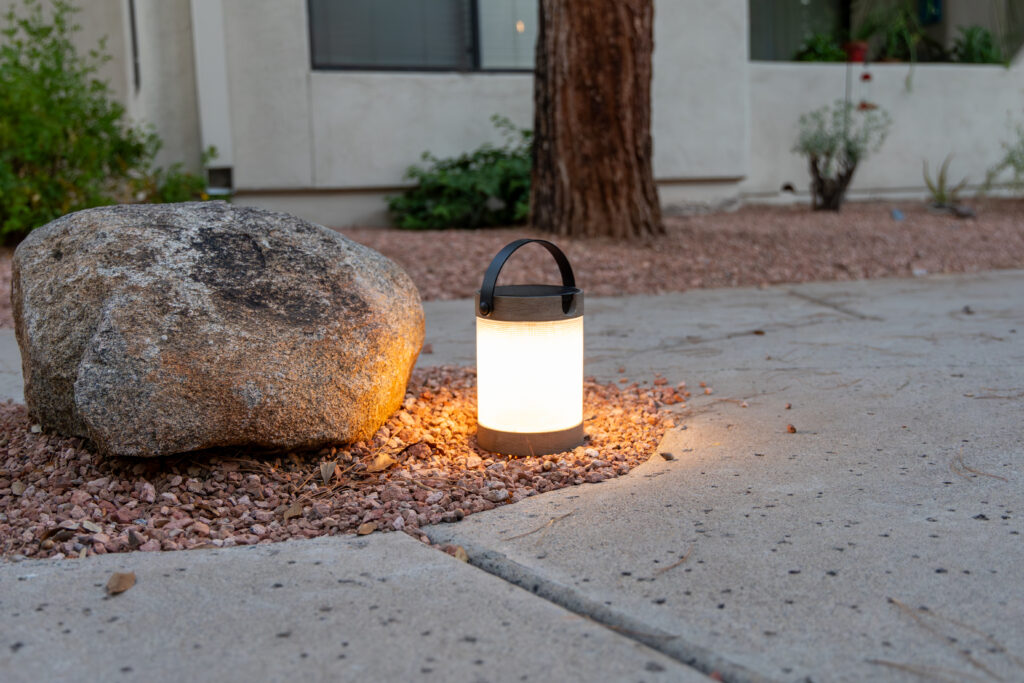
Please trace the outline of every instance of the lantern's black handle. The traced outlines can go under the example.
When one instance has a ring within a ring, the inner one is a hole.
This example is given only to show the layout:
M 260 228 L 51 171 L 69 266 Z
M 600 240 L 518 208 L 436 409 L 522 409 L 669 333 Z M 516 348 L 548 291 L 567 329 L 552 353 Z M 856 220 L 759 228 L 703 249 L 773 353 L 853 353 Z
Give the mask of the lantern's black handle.
M 500 250 L 490 264 L 485 273 L 480 293 L 479 311 L 482 315 L 487 316 L 494 310 L 494 292 L 497 280 L 502 268 L 510 256 L 518 249 L 528 243 L 536 243 L 546 248 L 555 260 L 560 270 L 564 288 L 575 288 L 574 274 L 568 259 L 558 247 L 549 241 L 537 239 L 520 239 L 510 243 Z M 572 306 L 573 294 L 568 293 L 562 295 L 562 304 L 563 312 L 568 314 Z

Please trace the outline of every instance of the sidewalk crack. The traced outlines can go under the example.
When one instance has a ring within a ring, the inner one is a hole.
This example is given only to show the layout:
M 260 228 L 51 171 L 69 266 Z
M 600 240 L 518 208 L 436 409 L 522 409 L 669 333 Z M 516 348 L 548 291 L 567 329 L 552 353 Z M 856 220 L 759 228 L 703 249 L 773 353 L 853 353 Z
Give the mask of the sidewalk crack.
M 459 543 L 466 549 L 471 565 L 494 576 L 519 587 L 549 602 L 611 630 L 624 637 L 642 644 L 706 675 L 716 674 L 722 680 L 732 683 L 769 683 L 773 680 L 749 669 L 705 647 L 689 642 L 684 638 L 648 624 L 585 596 L 572 587 L 544 578 L 528 567 L 511 559 L 503 553 L 459 540 L 443 532 L 439 533 L 430 528 L 423 529 L 434 543 Z
M 824 299 L 807 294 L 792 289 L 787 291 L 787 294 L 811 303 L 831 309 L 851 317 L 861 320 L 867 320 L 880 322 L 884 322 L 883 318 L 871 315 L 866 315 L 840 304 L 836 304 Z

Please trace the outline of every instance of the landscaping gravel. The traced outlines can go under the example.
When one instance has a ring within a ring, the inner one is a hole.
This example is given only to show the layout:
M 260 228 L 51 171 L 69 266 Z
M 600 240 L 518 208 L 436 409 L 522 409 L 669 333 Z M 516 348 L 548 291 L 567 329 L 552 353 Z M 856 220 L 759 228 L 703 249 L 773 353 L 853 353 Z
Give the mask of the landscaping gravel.
M 684 383 L 672 386 L 662 377 L 645 386 L 625 379 L 604 386 L 588 379 L 585 389 L 586 444 L 570 452 L 544 457 L 506 458 L 479 450 L 475 443 L 475 372 L 467 368 L 438 367 L 415 371 L 402 408 L 369 441 L 312 453 L 261 454 L 238 451 L 207 452 L 162 459 L 105 458 L 90 452 L 81 440 L 43 432 L 29 421 L 24 405 L 0 402 L 0 557 L 76 557 L 133 550 L 150 551 L 232 546 L 334 534 L 402 530 L 426 542 L 419 526 L 460 520 L 467 515 L 562 487 L 600 481 L 622 475 L 651 456 L 665 430 L 674 425 L 671 409 L 685 408 L 688 395 Z
M 806 206 L 746 206 L 735 211 L 666 218 L 667 236 L 626 245 L 603 239 L 572 239 L 550 236 L 520 228 L 471 231 L 406 231 L 363 228 L 342 230 L 344 234 L 391 257 L 410 273 L 425 300 L 473 297 L 487 265 L 501 246 L 520 237 L 552 238 L 570 257 L 578 281 L 588 295 L 649 294 L 698 288 L 761 285 L 826 280 L 844 280 L 977 271 L 1024 266 L 1024 200 L 991 200 L 973 206 L 979 217 L 965 220 L 926 208 L 922 202 L 890 203 L 846 203 L 840 213 L 810 211 Z M 551 258 L 539 250 L 531 254 L 528 246 L 511 258 L 503 273 L 501 282 L 553 281 L 558 272 Z M 892 211 L 897 208 L 905 215 L 902 221 L 893 220 Z
M 1024 267 L 1024 200 L 992 199 L 971 204 L 978 218 L 964 219 L 930 209 L 922 202 L 848 202 L 839 213 L 810 211 L 806 205 L 778 206 L 745 206 L 736 210 L 666 218 L 667 235 L 633 244 L 620 244 L 609 240 L 557 238 L 523 228 L 477 230 L 411 231 L 375 228 L 348 228 L 342 233 L 389 256 L 409 272 L 425 300 L 473 297 L 487 265 L 501 247 L 519 237 L 551 238 L 569 254 L 579 283 L 590 295 L 648 294 L 701 288 L 908 276 Z M 549 281 L 558 274 L 549 256 L 537 252 L 514 255 L 503 272 L 502 282 Z M 13 327 L 10 309 L 10 248 L 0 250 L 0 327 Z M 894 208 L 901 212 L 904 220 L 893 219 Z

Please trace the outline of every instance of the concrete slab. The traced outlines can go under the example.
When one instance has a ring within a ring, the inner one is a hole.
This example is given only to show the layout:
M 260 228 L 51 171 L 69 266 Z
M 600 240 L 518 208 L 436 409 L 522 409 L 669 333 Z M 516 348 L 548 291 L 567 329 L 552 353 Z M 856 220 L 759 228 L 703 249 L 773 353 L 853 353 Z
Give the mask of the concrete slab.
M 588 370 L 609 379 L 620 364 L 636 379 L 658 370 L 674 381 L 703 379 L 715 388 L 712 396 L 694 396 L 686 428 L 670 434 L 662 448 L 677 457 L 671 462 L 656 458 L 623 479 L 548 494 L 469 518 L 460 524 L 427 529 L 432 539 L 465 545 L 473 563 L 581 613 L 640 634 L 642 640 L 679 659 L 736 680 L 921 680 L 1024 679 L 1024 601 L 1017 597 L 1024 582 L 1024 472 L 1024 336 L 1024 271 L 980 275 L 714 292 L 602 301 L 588 311 Z
M 666 656 L 398 533 L 361 538 L 330 538 L 223 550 L 109 555 L 80 561 L 38 561 L 0 564 L 0 678 L 6 682 L 57 680 L 152 681 L 210 680 L 225 681 L 259 680 L 514 681 L 545 680 L 699 681 L 707 679 Z M 106 597 L 104 587 L 113 571 L 135 571 L 137 585 L 119 596 Z

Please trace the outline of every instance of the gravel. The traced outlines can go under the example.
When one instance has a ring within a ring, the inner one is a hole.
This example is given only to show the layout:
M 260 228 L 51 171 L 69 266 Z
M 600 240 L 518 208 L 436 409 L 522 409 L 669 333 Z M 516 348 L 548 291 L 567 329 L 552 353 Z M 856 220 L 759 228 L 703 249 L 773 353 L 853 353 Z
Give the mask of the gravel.
M 505 458 L 479 450 L 475 443 L 475 374 L 469 368 L 439 367 L 415 371 L 403 407 L 368 441 L 312 453 L 261 454 L 236 450 L 188 454 L 173 458 L 143 460 L 104 458 L 89 451 L 83 441 L 41 431 L 29 421 L 24 405 L 0 402 L 0 557 L 77 557 L 134 550 L 159 551 L 252 544 L 334 534 L 403 531 L 427 543 L 420 526 L 461 520 L 464 516 L 565 486 L 599 482 L 625 473 L 651 456 L 666 429 L 674 425 L 673 411 L 686 406 L 685 382 L 671 387 L 663 377 L 642 385 L 624 378 L 605 386 L 588 379 L 585 389 L 586 444 L 570 452 L 545 457 Z
M 927 208 L 922 202 L 848 202 L 840 213 L 810 211 L 806 206 L 746 206 L 735 211 L 666 218 L 667 235 L 633 244 L 619 244 L 609 240 L 553 238 L 571 258 L 578 281 L 589 295 L 651 294 L 701 288 L 908 276 L 1024 267 L 1024 200 L 992 199 L 970 204 L 979 217 L 965 220 Z M 387 255 L 408 270 L 425 300 L 473 297 L 486 266 L 501 247 L 519 237 L 551 237 L 523 228 L 478 230 L 410 231 L 374 228 L 343 229 L 342 233 Z M 503 272 L 503 282 L 547 281 L 558 274 L 552 260 L 540 251 L 513 257 Z M 11 249 L 0 249 L 0 327 L 13 327 L 9 298 Z M 894 208 L 905 214 L 901 222 L 891 218 Z
M 696 288 L 747 286 L 826 280 L 849 280 L 1024 267 L 1024 200 L 990 200 L 974 206 L 979 218 L 964 220 L 929 210 L 921 202 L 893 203 L 847 203 L 840 213 L 810 211 L 806 206 L 747 206 L 735 211 L 666 219 L 668 235 L 634 244 L 619 244 L 608 240 L 553 238 L 568 254 L 579 282 L 588 295 L 652 294 Z M 425 300 L 473 297 L 489 261 L 504 244 L 520 237 L 547 237 L 527 229 L 498 229 L 474 231 L 405 231 L 364 228 L 343 230 L 344 234 L 389 256 L 409 272 Z M 558 275 L 552 259 L 538 249 L 513 256 L 503 272 L 502 282 L 549 282 Z M 905 220 L 895 222 L 890 212 L 899 207 Z

